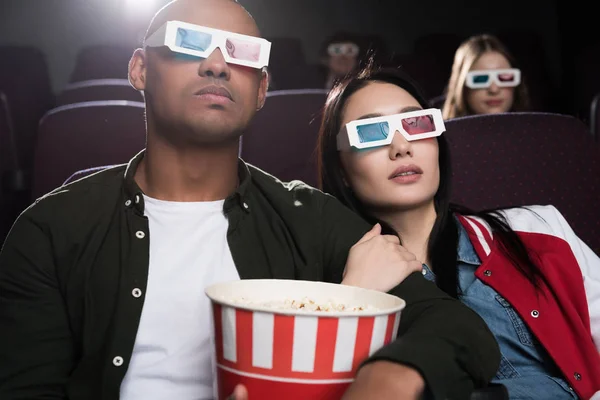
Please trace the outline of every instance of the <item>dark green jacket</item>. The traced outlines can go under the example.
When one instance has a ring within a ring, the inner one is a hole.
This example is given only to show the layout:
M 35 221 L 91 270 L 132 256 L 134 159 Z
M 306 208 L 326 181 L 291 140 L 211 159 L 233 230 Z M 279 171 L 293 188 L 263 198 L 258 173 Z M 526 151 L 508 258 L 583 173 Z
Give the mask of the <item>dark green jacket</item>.
M 60 188 L 38 200 L 20 216 L 11 231 L 0 254 L 0 400 L 67 399 L 73 400 L 118 399 L 120 385 L 131 357 L 145 296 L 149 261 L 149 225 L 145 217 L 142 192 L 133 178 L 143 152 L 126 165 L 111 168 Z M 349 249 L 371 227 L 332 197 L 299 182 L 283 183 L 256 168 L 239 161 L 240 185 L 236 192 L 226 199 L 223 210 L 229 222 L 227 240 L 241 279 L 272 278 L 340 282 Z M 375 354 L 370 360 L 384 359 L 412 366 L 421 371 L 434 398 L 467 398 L 474 386 L 484 385 L 495 375 L 500 359 L 498 346 L 483 320 L 460 302 L 450 298 L 416 272 L 391 292 L 408 301 L 401 320 L 398 339 Z M 116 356 L 123 359 L 122 365 L 113 362 Z

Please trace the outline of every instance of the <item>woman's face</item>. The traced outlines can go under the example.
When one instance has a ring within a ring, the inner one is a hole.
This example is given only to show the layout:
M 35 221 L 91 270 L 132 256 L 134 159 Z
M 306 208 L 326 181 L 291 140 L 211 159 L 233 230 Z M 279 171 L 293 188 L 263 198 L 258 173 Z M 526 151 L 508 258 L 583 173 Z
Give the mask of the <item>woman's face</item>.
M 488 114 L 508 112 L 511 110 L 514 100 L 514 87 L 498 87 L 493 79 L 491 84 L 488 88 L 478 89 L 474 89 L 466 88 L 466 103 L 473 114 Z M 508 60 L 500 53 L 493 51 L 489 51 L 482 54 L 471 67 L 470 71 L 479 70 L 504 69 L 512 68 Z
M 438 159 L 438 146 L 437 139 L 433 138 L 408 142 L 401 133 L 396 131 L 390 145 L 363 150 L 350 150 L 340 152 L 341 161 L 345 182 L 364 205 L 372 211 L 386 212 L 385 210 L 411 209 L 432 203 L 438 189 L 440 177 Z M 343 111 L 342 126 L 351 121 L 371 117 L 395 114 L 422 109 L 417 100 L 405 90 L 393 84 L 378 82 L 373 82 L 354 93 L 348 100 Z
M 350 73 L 356 66 L 358 62 L 358 58 L 359 48 L 357 44 L 350 42 L 342 42 L 338 43 L 333 43 L 327 48 L 328 55 L 328 59 L 326 63 L 330 73 L 337 77 L 343 77 Z

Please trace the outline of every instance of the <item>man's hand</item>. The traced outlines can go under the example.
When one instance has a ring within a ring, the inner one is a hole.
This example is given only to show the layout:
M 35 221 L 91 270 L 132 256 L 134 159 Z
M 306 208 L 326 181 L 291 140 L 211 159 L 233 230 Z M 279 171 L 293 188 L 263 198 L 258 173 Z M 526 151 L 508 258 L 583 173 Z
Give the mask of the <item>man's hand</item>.
M 354 382 L 345 393 L 341 400 L 407 400 L 420 399 L 425 386 L 424 381 L 420 374 L 415 370 L 409 367 L 386 361 L 377 361 L 366 365 L 359 370 Z M 242 385 L 237 385 L 228 400 L 248 400 L 248 393 L 246 388 Z
M 341 400 L 367 400 L 371 399 L 376 400 L 415 400 L 421 398 L 425 387 L 425 383 L 421 375 L 415 370 L 406 366 L 386 361 L 377 361 L 366 365 L 359 370 L 353 383 L 345 393 Z
M 391 235 L 381 235 L 381 226 L 377 224 L 368 232 L 350 249 L 343 277 L 342 284 L 386 292 L 398 285 L 413 272 L 418 272 L 422 270 L 422 263 L 416 260 L 416 256 L 401 246 L 398 237 Z
M 233 394 L 229 396 L 227 400 L 248 400 L 248 392 L 245 386 L 238 384 L 235 388 Z

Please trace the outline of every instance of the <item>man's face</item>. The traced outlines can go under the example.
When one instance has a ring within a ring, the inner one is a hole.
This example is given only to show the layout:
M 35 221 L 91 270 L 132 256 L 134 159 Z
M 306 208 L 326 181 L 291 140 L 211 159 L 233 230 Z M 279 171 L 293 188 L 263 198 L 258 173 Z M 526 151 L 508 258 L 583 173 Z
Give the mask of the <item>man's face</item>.
M 166 47 L 147 48 L 145 55 L 145 78 L 143 83 L 149 123 L 153 124 L 166 136 L 174 140 L 170 135 L 175 132 L 184 134 L 177 139 L 199 144 L 215 144 L 238 138 L 249 123 L 255 112 L 262 106 L 266 93 L 266 75 L 257 69 L 226 63 L 221 52 L 228 49 L 217 49 L 206 58 L 198 58 L 172 52 Z M 168 19 L 254 36 L 260 35 L 254 22 L 243 9 L 233 2 L 220 0 L 195 0 L 181 3 L 188 4 L 170 13 Z

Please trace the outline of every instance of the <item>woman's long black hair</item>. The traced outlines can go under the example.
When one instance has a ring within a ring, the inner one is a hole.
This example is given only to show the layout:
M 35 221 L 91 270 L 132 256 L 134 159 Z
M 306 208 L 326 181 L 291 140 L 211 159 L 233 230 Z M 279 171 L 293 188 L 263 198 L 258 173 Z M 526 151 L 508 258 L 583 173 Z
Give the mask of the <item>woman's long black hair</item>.
M 542 275 L 533 262 L 527 250 L 515 232 L 511 229 L 503 215 L 494 209 L 478 212 L 450 203 L 451 191 L 451 163 L 448 143 L 443 134 L 438 137 L 440 182 L 438 190 L 434 197 L 434 203 L 437 216 L 430 235 L 427 252 L 433 270 L 436 275 L 436 283 L 440 288 L 453 297 L 458 298 L 457 250 L 458 246 L 458 229 L 454 220 L 455 213 L 480 217 L 489 224 L 493 231 L 495 239 L 503 252 L 507 255 L 514 265 L 536 288 Z M 363 205 L 344 182 L 341 162 L 336 144 L 336 137 L 340 130 L 344 108 L 349 98 L 359 90 L 374 81 L 393 84 L 407 91 L 425 108 L 431 107 L 416 82 L 399 68 L 377 68 L 370 64 L 359 72 L 339 83 L 329 93 L 323 114 L 318 141 L 318 157 L 320 184 L 322 190 L 333 195 L 371 224 L 380 223 L 385 234 L 397 234 L 390 226 L 369 214 Z

